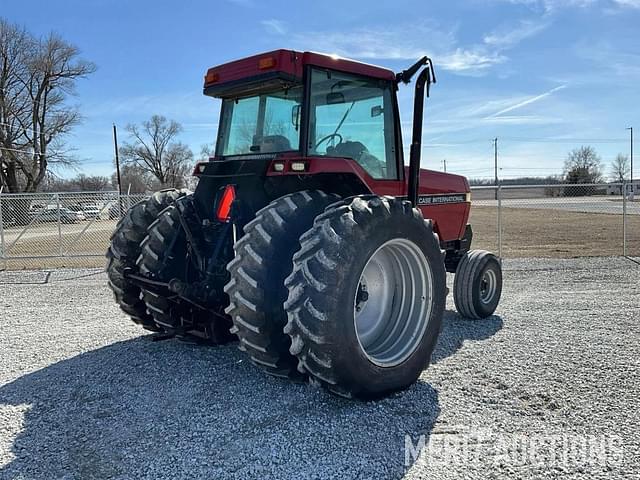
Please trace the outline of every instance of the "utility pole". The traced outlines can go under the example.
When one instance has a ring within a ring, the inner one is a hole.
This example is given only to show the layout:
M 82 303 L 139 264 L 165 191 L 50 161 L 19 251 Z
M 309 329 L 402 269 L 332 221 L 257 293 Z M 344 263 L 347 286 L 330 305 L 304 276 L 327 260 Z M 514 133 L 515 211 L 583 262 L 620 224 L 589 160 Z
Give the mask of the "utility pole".
M 117 178 L 118 190 L 120 196 L 122 195 L 121 178 L 119 158 L 117 139 L 117 131 L 115 123 L 113 125 L 113 135 L 115 155 L 116 171 Z
M 626 128 L 631 132 L 631 137 L 630 141 L 631 147 L 631 191 L 633 191 L 633 127 Z
M 118 218 L 122 218 L 124 211 L 123 212 L 122 196 L 122 192 L 121 177 L 120 168 L 118 147 L 117 140 L 117 131 L 115 123 L 113 125 L 113 135 L 115 156 L 116 170 L 117 181 L 118 187 L 118 210 L 119 214 Z
M 498 197 L 498 166 L 497 147 L 498 139 L 497 137 L 493 140 L 494 146 L 494 184 L 496 188 L 495 189 L 495 198 L 497 201 Z

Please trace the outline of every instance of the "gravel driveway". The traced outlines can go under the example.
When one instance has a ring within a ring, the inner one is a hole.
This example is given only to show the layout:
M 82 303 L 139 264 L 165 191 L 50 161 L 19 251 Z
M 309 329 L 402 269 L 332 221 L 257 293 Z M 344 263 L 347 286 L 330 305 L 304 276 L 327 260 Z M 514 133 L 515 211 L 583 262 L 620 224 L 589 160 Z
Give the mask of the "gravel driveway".
M 451 298 L 433 363 L 413 388 L 381 401 L 366 403 L 344 400 L 312 388 L 266 377 L 246 360 L 234 345 L 216 348 L 187 345 L 173 340 L 154 342 L 114 306 L 102 273 L 82 271 L 0 272 L 0 479 L 186 478 L 235 479 L 272 478 L 483 478 L 589 478 L 640 478 L 639 430 L 640 390 L 640 266 L 623 259 L 509 261 L 505 263 L 505 292 L 496 316 L 477 322 L 463 321 L 453 310 Z M 516 439 L 554 438 L 561 434 L 575 447 L 575 439 L 604 439 L 611 448 L 599 463 L 588 460 L 557 462 L 518 460 Z M 465 441 L 466 449 L 447 459 L 434 448 L 447 442 Z

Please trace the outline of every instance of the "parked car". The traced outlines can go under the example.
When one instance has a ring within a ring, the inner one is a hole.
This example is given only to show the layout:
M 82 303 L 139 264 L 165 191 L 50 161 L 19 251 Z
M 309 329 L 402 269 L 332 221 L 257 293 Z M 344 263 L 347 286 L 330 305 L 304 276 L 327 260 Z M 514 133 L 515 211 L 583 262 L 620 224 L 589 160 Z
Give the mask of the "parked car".
M 86 216 L 81 212 L 76 212 L 66 208 L 46 208 L 42 210 L 31 212 L 31 214 L 34 218 L 34 222 L 57 222 L 59 218 L 61 222 L 66 224 L 75 223 L 86 220 Z
M 95 219 L 100 220 L 105 213 L 97 206 L 88 204 L 86 205 L 81 204 L 77 205 L 73 205 L 69 207 L 70 210 L 83 213 L 87 219 Z

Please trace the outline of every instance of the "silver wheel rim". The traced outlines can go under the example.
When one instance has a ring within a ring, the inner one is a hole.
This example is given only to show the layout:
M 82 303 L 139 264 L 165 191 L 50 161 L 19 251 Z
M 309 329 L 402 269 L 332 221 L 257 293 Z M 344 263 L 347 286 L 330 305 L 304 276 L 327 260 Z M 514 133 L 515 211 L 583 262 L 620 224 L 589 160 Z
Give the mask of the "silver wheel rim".
M 380 246 L 369 259 L 362 272 L 354 299 L 354 319 L 356 335 L 362 351 L 372 363 L 382 367 L 392 367 L 400 364 L 413 354 L 418 347 L 426 331 L 431 313 L 433 293 L 433 276 L 431 268 L 424 254 L 417 245 L 407 239 L 393 239 Z
M 496 291 L 497 285 L 497 280 L 496 273 L 491 269 L 487 269 L 483 274 L 480 283 L 480 300 L 483 304 L 487 304 L 492 301 Z

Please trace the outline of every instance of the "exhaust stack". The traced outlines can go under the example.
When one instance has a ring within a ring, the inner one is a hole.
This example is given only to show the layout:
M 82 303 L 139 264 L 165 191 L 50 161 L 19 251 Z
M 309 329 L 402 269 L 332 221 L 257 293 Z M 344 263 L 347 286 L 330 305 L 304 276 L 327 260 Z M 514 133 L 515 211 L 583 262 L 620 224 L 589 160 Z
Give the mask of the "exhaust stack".
M 429 95 L 429 90 L 431 83 L 436 83 L 435 73 L 431 59 L 425 56 L 408 69 L 396 74 L 396 83 L 409 83 L 412 76 L 424 65 L 428 65 L 420 73 L 416 81 L 414 99 L 412 140 L 410 148 L 410 158 L 408 188 L 408 198 L 414 207 L 417 206 L 418 200 L 419 178 L 421 155 L 421 144 L 423 121 L 425 90 L 427 98 Z

